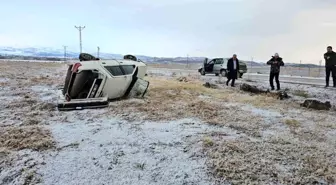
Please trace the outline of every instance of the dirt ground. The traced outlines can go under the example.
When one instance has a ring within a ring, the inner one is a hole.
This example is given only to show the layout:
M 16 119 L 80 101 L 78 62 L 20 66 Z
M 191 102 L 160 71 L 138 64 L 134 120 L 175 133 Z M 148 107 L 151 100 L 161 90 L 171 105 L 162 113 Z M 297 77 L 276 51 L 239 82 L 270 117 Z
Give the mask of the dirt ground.
M 223 85 L 224 78 L 214 82 L 218 88 L 206 88 L 198 75 L 185 76 L 160 74 L 150 74 L 145 78 L 150 81 L 150 87 L 144 99 L 132 99 L 115 102 L 111 102 L 109 107 L 104 109 L 60 112 L 55 108 L 65 76 L 67 65 L 62 63 L 20 62 L 0 62 L 0 184 L 157 184 L 336 184 L 336 111 L 318 111 L 306 109 L 299 106 L 305 98 L 333 98 L 336 91 L 315 89 L 309 86 L 293 86 L 289 89 L 290 99 L 281 101 L 272 96 L 254 95 L 240 91 L 238 86 L 234 88 Z M 244 82 L 262 86 L 259 82 Z M 239 80 L 238 85 L 243 82 Z

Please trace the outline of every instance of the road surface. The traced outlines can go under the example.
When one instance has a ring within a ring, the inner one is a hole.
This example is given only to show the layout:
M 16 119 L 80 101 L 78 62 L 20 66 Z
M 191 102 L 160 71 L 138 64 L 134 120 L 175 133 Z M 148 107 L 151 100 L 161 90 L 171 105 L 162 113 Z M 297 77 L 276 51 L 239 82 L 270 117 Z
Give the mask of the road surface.
M 325 86 L 325 78 L 304 77 L 297 76 L 281 75 L 280 74 L 279 80 L 280 78 L 280 82 L 286 83 L 299 84 L 309 85 L 320 86 Z M 196 74 L 194 75 L 200 74 L 196 71 L 198 70 L 178 69 L 158 68 L 148 68 L 148 72 L 151 73 L 171 73 L 169 74 L 175 73 L 179 75 L 183 75 Z M 246 73 L 245 75 L 244 73 L 243 79 L 245 79 L 257 81 L 267 81 L 267 83 L 269 79 L 269 75 L 267 74 Z M 208 74 L 204 76 L 201 77 L 204 78 L 219 78 L 214 75 Z M 333 84 L 332 77 L 330 77 L 330 85 L 332 86 Z

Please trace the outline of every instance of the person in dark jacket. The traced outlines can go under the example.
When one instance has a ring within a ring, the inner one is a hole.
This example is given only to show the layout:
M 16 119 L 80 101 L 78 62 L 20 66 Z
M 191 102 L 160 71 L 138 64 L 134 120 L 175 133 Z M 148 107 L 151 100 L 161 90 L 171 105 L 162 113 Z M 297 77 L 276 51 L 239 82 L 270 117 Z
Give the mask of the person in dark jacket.
M 236 80 L 238 76 L 237 73 L 239 70 L 239 60 L 237 59 L 237 55 L 235 54 L 234 53 L 233 57 L 228 60 L 227 67 L 228 72 L 227 76 L 228 80 L 227 79 L 226 85 L 228 86 L 229 83 L 232 79 L 231 86 L 234 87 L 235 85 L 235 80 Z
M 327 48 L 327 52 L 324 55 L 326 71 L 326 86 L 324 87 L 328 87 L 329 85 L 330 72 L 331 74 L 332 72 L 333 83 L 333 87 L 336 87 L 336 53 L 332 50 L 332 46 L 328 46 Z
M 269 81 L 270 79 L 270 85 L 272 89 L 273 91 L 274 89 L 274 85 L 273 83 L 274 77 L 277 85 L 277 90 L 280 90 L 279 73 L 280 75 L 280 66 L 284 66 L 284 63 L 281 57 L 279 57 L 278 53 L 274 53 L 276 54 L 267 62 L 267 65 L 270 65 L 270 76 Z

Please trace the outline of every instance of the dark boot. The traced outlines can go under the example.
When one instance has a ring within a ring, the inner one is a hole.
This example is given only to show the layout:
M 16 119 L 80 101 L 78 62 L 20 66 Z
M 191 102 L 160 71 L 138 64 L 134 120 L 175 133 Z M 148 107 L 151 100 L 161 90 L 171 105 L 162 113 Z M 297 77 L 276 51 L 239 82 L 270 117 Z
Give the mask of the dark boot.
M 231 86 L 231 87 L 235 87 L 235 79 L 232 79 Z
M 228 86 L 230 81 L 232 80 L 229 78 L 228 78 L 226 82 L 227 87 Z

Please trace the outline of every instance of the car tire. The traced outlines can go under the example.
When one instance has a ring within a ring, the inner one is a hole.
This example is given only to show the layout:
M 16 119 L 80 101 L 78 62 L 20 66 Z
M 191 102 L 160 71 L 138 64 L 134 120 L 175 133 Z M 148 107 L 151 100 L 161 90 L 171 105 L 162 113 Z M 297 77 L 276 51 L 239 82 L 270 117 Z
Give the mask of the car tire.
M 217 73 L 215 73 L 215 76 L 219 76 L 219 74 Z
M 239 78 L 242 78 L 243 74 L 244 73 L 239 73 Z
M 223 77 L 226 77 L 227 75 L 227 71 L 223 69 L 220 71 L 220 75 Z
M 205 73 L 204 69 L 201 69 L 201 73 L 200 71 L 201 75 L 203 75 L 204 77 Z

